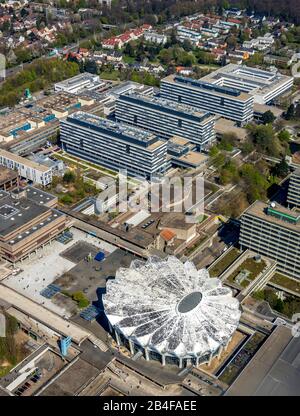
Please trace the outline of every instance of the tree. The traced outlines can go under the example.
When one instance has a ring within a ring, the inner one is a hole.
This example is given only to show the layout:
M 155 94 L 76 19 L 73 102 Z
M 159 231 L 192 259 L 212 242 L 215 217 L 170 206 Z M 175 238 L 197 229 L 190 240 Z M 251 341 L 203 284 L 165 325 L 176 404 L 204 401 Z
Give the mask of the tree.
M 286 120 L 290 120 L 294 118 L 295 114 L 295 108 L 294 104 L 291 104 L 288 108 L 286 113 L 285 116 Z
M 286 130 L 285 129 L 281 130 L 278 134 L 278 138 L 282 141 L 284 141 L 288 142 L 290 139 L 290 133 Z
M 98 72 L 98 67 L 95 61 L 93 60 L 88 60 L 85 64 L 85 71 L 90 72 L 88 73 L 97 74 Z
M 171 47 L 172 45 L 176 45 L 177 43 L 176 29 L 174 27 L 171 32 L 170 39 L 170 43 Z
M 273 113 L 271 113 L 273 112 L 269 110 L 264 113 L 263 112 L 262 119 L 262 123 L 266 125 L 267 124 L 273 123 L 275 120 L 276 119 Z
M 131 42 L 127 42 L 124 49 L 124 53 L 130 57 L 135 57 L 135 51 L 133 46 Z
M 234 49 L 235 48 L 237 44 L 237 40 L 235 36 L 233 34 L 229 35 L 226 39 L 226 42 L 228 46 L 230 49 Z
M 82 308 L 87 307 L 90 303 L 89 301 L 81 291 L 76 291 L 78 292 L 74 292 L 72 296 L 73 300 L 74 300 L 78 303 L 78 307 L 82 309 Z
M 218 147 L 217 149 L 217 145 L 216 147 L 215 145 L 211 147 L 209 151 L 210 158 L 211 156 L 212 158 L 216 156 L 219 152 Z
M 75 173 L 69 170 L 70 171 L 66 171 L 63 177 L 63 181 L 67 183 L 71 183 L 75 181 L 76 177 Z
M 289 166 L 283 157 L 282 160 L 272 169 L 272 173 L 277 176 L 281 178 L 283 178 L 287 176 L 289 172 Z

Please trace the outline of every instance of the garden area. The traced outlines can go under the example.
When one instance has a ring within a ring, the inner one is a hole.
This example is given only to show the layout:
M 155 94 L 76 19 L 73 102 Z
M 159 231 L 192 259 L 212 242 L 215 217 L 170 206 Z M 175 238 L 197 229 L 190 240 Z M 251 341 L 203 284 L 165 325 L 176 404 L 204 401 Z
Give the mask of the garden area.
M 266 301 L 270 306 L 273 310 L 284 315 L 290 319 L 292 318 L 295 313 L 300 313 L 300 299 L 295 296 L 289 294 L 285 292 L 281 292 L 269 287 L 267 287 L 262 290 L 253 293 L 252 296 L 255 299 L 259 301 Z
M 259 332 L 255 332 L 248 340 L 243 347 L 229 365 L 225 369 L 219 378 L 219 380 L 229 385 L 231 385 L 241 371 L 246 365 L 254 355 L 265 339 L 266 337 L 265 335 Z
M 22 331 L 19 331 L 17 320 L 13 317 L 5 314 L 6 326 L 6 337 L 0 337 L 0 377 L 5 376 L 8 372 L 28 355 L 28 352 L 23 343 L 19 337 L 19 333 Z
M 65 290 L 64 289 L 61 293 L 66 296 L 70 298 L 76 302 L 79 309 L 82 309 L 88 307 L 90 304 L 90 302 L 86 297 L 82 291 L 77 291 L 73 293 L 71 293 Z
M 206 235 L 202 235 L 192 246 L 186 248 L 185 252 L 184 253 L 185 256 L 189 256 L 190 255 L 206 241 L 208 237 Z
M 60 177 L 54 177 L 52 183 L 51 190 L 58 198 L 59 203 L 63 205 L 70 206 L 74 204 L 87 197 L 96 195 L 98 192 L 95 186 L 88 182 L 84 181 L 81 169 L 76 169 L 75 171 L 71 170 L 66 171 L 62 178 Z
M 275 274 L 271 279 L 270 284 L 274 283 L 275 284 L 280 286 L 284 288 L 300 294 L 300 283 L 296 281 L 296 280 L 283 275 L 279 273 L 275 273 Z
M 219 277 L 239 256 L 241 254 L 238 249 L 234 248 L 232 248 L 229 252 L 209 270 L 210 272 L 210 276 L 213 277 Z
M 257 261 L 253 258 L 248 258 L 228 277 L 227 281 L 231 283 L 235 283 L 245 288 L 246 287 L 263 271 L 266 266 L 266 264 L 264 260 Z M 243 276 L 241 275 L 244 274 L 245 278 L 241 278 L 241 282 L 239 283 L 236 278 L 239 276 Z

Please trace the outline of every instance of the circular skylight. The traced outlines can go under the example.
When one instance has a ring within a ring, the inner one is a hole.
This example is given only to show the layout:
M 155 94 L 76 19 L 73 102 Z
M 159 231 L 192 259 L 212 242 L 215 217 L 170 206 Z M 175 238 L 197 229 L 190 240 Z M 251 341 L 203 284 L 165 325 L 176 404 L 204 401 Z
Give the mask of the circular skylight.
M 127 338 L 140 345 L 156 351 L 162 354 L 174 354 L 179 357 L 190 355 L 200 356 L 217 351 L 220 346 L 226 345 L 237 328 L 241 314 L 238 300 L 233 297 L 231 289 L 224 287 L 219 279 L 210 277 L 206 269 L 197 270 L 193 263 L 189 262 L 183 263 L 173 256 L 163 260 L 157 257 L 150 258 L 146 263 L 136 260 L 132 262 L 130 268 L 121 268 L 117 271 L 115 280 L 107 280 L 106 293 L 103 297 L 103 302 L 106 315 L 112 326 Z

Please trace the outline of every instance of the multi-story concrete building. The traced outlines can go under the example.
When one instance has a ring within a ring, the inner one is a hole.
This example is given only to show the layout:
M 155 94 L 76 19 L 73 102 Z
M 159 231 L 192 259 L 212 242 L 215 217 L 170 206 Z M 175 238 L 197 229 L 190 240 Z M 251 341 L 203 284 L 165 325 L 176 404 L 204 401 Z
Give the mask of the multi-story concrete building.
M 145 96 L 135 93 L 128 93 L 130 94 L 120 95 L 116 103 L 116 120 L 137 126 L 154 132 L 169 140 L 173 136 L 179 136 L 184 138 L 197 145 L 198 150 L 208 147 L 215 138 L 214 123 L 215 125 L 215 116 L 208 112 L 197 108 L 178 103 L 158 97 L 153 97 Z
M 202 78 L 202 80 L 216 86 L 233 88 L 243 93 L 247 93 L 253 96 L 255 103 L 264 104 L 270 104 L 277 98 L 292 89 L 293 83 L 293 77 L 287 76 L 277 72 L 267 71 L 242 65 L 230 64 L 213 72 Z
M 293 173 L 290 178 L 289 186 L 288 191 L 287 201 L 290 206 L 300 208 L 300 168 L 293 172 Z
M 45 186 L 52 182 L 52 169 L 46 166 L 37 163 L 7 151 L 3 149 L 0 149 L 0 165 L 4 166 L 10 169 L 17 171 L 21 177 L 38 184 Z
M 182 104 L 190 105 L 233 120 L 239 125 L 244 125 L 253 119 L 253 97 L 247 93 L 229 87 L 214 85 L 205 81 L 174 75 L 170 75 L 161 80 L 161 85 L 160 94 L 162 98 L 175 101 Z
M 153 43 L 160 44 L 164 45 L 167 41 L 167 36 L 163 34 L 156 33 L 156 32 L 147 31 L 144 33 L 144 37 L 145 41 L 151 42 Z
M 0 256 L 13 263 L 22 259 L 48 242 L 53 239 L 68 226 L 66 216 L 53 208 L 57 202 L 57 198 L 49 194 L 34 188 L 29 187 L 24 189 L 16 189 L 10 193 L 4 191 L 0 191 Z
M 62 148 L 66 151 L 79 157 L 117 171 L 120 169 L 127 169 L 128 174 L 149 177 L 153 174 L 163 172 L 168 168 L 167 158 L 167 141 L 152 133 L 144 130 L 126 125 L 122 123 L 116 123 L 106 119 L 90 114 L 82 112 L 76 112 L 65 119 L 61 121 L 61 138 Z
M 100 80 L 99 76 L 91 73 L 86 72 L 81 74 L 80 74 L 61 82 L 56 83 L 54 86 L 55 91 L 62 91 L 70 93 L 76 94 L 85 90 L 92 90 L 102 88 L 105 83 L 105 81 Z
M 247 248 L 253 251 L 271 258 L 277 261 L 277 269 L 281 272 L 289 276 L 300 279 L 300 213 L 295 212 L 276 204 L 268 205 L 260 201 L 255 201 L 243 214 L 241 218 L 241 226 L 239 242 L 242 248 Z
M 10 169 L 8 169 L 4 167 L 0 167 L 0 190 L 8 191 L 12 189 L 17 186 L 18 180 L 18 173 Z

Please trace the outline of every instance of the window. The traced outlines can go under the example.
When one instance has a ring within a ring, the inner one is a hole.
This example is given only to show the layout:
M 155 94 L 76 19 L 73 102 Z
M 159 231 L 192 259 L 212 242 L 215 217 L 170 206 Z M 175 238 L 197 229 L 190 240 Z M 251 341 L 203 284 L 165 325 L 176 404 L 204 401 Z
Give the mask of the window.
M 178 96 L 178 102 L 181 103 L 182 101 L 182 97 L 180 96 Z
M 83 148 L 83 146 L 84 142 L 82 138 L 80 140 L 80 147 Z
M 223 107 L 225 103 L 225 101 L 223 97 L 222 96 L 221 101 L 221 103 L 220 103 Z
M 126 145 L 126 153 L 129 154 L 130 154 L 130 146 L 128 145 Z
M 182 120 L 178 119 L 178 127 L 180 127 L 181 129 L 182 125 Z
M 137 115 L 134 115 L 134 124 L 137 124 Z

